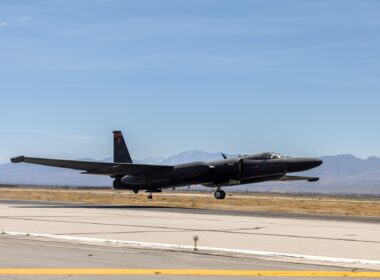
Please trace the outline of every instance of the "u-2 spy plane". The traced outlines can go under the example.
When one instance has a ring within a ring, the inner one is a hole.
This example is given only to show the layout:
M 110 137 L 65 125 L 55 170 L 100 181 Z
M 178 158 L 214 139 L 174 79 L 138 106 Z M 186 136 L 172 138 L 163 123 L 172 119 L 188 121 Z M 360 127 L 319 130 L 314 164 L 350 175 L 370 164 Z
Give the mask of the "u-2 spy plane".
M 82 174 L 103 175 L 109 176 L 113 178 L 113 188 L 117 190 L 132 190 L 135 194 L 142 190 L 149 193 L 148 198 L 152 199 L 152 193 L 162 192 L 162 189 L 188 186 L 193 185 L 200 185 L 216 189 L 214 195 L 216 199 L 225 199 L 226 193 L 221 189 L 224 187 L 270 181 L 293 181 L 302 180 L 313 182 L 320 180 L 316 177 L 308 177 L 287 175 L 289 173 L 305 171 L 320 166 L 322 161 L 315 158 L 295 158 L 285 157 L 277 153 L 264 153 L 253 155 L 247 155 L 229 158 L 224 154 L 222 154 L 223 159 L 207 162 L 200 161 L 175 165 L 166 165 L 134 164 L 121 131 L 114 131 L 114 162 L 96 162 L 52 159 L 34 158 L 22 156 L 10 159 L 14 163 L 20 163 L 22 162 L 41 165 L 79 170 L 83 171 Z

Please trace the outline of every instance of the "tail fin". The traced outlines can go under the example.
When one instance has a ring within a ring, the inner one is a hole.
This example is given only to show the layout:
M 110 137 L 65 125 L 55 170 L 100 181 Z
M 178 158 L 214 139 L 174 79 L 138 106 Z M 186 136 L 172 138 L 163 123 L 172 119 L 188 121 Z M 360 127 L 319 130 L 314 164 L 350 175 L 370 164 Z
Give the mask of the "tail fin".
M 113 132 L 114 136 L 114 162 L 127 163 L 133 163 L 123 136 L 123 135 L 121 131 L 115 131 Z

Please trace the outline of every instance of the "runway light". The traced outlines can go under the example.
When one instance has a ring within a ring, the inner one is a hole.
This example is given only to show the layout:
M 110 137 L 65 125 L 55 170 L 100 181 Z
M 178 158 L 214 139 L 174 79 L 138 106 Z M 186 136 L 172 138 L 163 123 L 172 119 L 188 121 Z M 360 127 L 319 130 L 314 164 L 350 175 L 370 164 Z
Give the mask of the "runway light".
M 197 243 L 199 239 L 199 237 L 198 236 L 194 236 L 193 238 L 194 244 L 194 251 L 195 251 L 199 250 L 197 248 Z

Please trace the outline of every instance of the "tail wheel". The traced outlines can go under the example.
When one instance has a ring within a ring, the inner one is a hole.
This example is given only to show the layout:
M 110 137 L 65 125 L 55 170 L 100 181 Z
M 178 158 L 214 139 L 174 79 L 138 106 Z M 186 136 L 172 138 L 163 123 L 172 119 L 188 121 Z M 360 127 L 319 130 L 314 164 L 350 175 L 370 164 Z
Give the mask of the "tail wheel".
M 113 187 L 114 189 L 118 189 L 121 185 L 122 184 L 120 179 L 115 179 L 113 182 Z
M 225 198 L 226 197 L 226 193 L 222 190 L 217 190 L 216 192 L 215 190 L 214 196 L 216 199 L 221 200 Z

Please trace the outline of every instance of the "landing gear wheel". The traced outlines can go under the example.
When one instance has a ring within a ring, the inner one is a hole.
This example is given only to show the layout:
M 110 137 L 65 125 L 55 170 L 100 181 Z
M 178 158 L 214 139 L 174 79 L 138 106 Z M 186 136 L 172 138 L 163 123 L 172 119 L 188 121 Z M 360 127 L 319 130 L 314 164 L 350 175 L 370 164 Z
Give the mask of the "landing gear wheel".
M 113 187 L 114 189 L 118 189 L 120 187 L 121 183 L 120 179 L 115 179 L 113 182 Z
M 153 199 L 153 195 L 151 193 L 147 195 L 147 197 L 150 201 L 151 200 Z
M 226 197 L 226 193 L 222 190 L 217 190 L 216 192 L 215 190 L 214 196 L 216 199 L 221 200 L 225 198 Z
M 225 199 L 226 195 L 227 194 L 223 191 L 221 191 L 222 193 L 222 198 L 220 199 Z
M 134 189 L 132 190 L 134 194 L 138 194 L 139 192 L 139 190 L 138 189 Z

